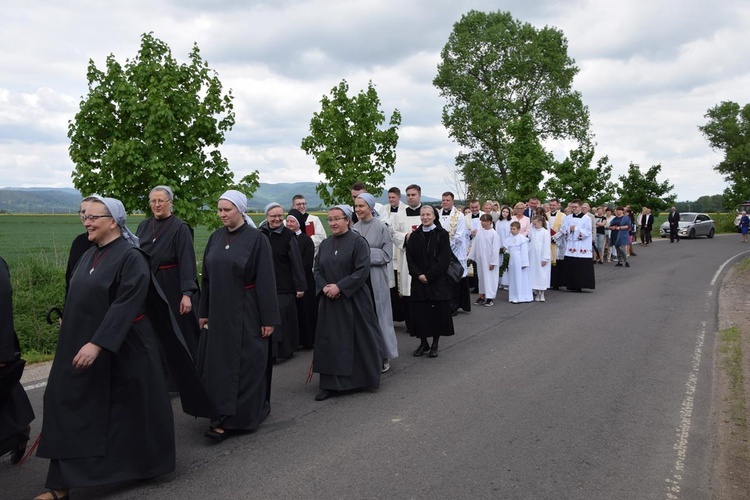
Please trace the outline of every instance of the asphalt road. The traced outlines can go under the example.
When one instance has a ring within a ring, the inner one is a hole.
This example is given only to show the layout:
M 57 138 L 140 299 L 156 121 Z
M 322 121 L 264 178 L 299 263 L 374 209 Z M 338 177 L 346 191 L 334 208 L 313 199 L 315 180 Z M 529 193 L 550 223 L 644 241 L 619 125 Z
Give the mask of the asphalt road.
M 275 368 L 271 417 L 256 432 L 215 444 L 202 435 L 208 422 L 183 415 L 174 399 L 178 461 L 175 473 L 154 480 L 73 491 L 73 499 L 182 498 L 326 499 L 343 498 L 661 499 L 711 498 L 712 389 L 718 291 L 727 260 L 750 251 L 735 234 L 672 244 L 661 239 L 648 248 L 637 247 L 631 268 L 615 268 L 613 264 L 597 265 L 597 290 L 586 293 L 548 291 L 546 303 L 510 304 L 502 291 L 494 307 L 479 307 L 455 318 L 456 336 L 442 339 L 439 359 L 413 358 L 410 353 L 419 344 L 398 327 L 400 357 L 394 361 L 379 390 L 314 402 L 318 381 L 304 385 L 312 353 L 302 352 Z M 27 499 L 42 491 L 48 462 L 34 457 L 21 467 L 12 467 L 6 456 L 0 463 L 0 499 Z M 40 431 L 42 387 L 28 390 L 38 416 L 33 424 L 32 439 Z M 29 388 L 44 380 L 26 382 Z

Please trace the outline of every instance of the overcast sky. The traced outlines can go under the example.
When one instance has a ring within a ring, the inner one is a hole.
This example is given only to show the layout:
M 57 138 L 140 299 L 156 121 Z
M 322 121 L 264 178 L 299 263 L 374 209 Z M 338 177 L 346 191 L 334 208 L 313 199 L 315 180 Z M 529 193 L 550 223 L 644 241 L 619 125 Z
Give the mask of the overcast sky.
M 660 162 L 663 178 L 672 181 L 680 201 L 723 192 L 726 183 L 712 168 L 722 157 L 711 149 L 696 127 L 704 123 L 706 110 L 724 100 L 750 103 L 750 3 L 745 1 L 663 0 L 499 1 L 465 0 L 133 0 L 126 2 L 37 0 L 33 2 L 11 2 L 3 5 L 0 50 L 0 186 L 72 187 L 70 175 L 73 166 L 68 156 L 67 122 L 73 118 L 86 91 L 86 69 L 90 58 L 102 69 L 109 53 L 123 63 L 137 54 L 141 33 L 150 32 L 169 45 L 178 61 L 183 62 L 196 41 L 203 56 L 235 96 L 236 124 L 222 149 L 237 177 L 258 169 L 263 183 L 318 181 L 316 163 L 299 148 L 313 113 L 320 109 L 320 98 L 345 77 L 354 93 L 374 81 L 387 117 L 397 107 L 403 115 L 395 173 L 387 180 L 387 186 L 420 183 L 426 196 L 438 197 L 446 189 L 454 190 L 454 155 L 459 151 L 440 122 L 443 101 L 432 84 L 441 51 L 456 21 L 471 9 L 486 11 L 508 10 L 518 19 L 540 27 L 547 25 L 562 29 L 569 42 L 569 54 L 581 70 L 574 83 L 589 108 L 597 146 L 596 158 L 608 154 L 616 175 L 625 173 L 631 161 L 645 169 Z M 550 145 L 557 159 L 566 156 L 565 144 Z

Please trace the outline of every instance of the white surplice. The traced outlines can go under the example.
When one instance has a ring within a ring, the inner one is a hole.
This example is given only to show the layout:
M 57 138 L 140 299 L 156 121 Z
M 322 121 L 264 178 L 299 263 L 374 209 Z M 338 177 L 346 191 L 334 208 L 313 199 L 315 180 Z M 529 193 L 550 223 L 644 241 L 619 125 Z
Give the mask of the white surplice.
M 505 246 L 510 255 L 509 270 L 509 302 L 533 302 L 533 295 L 530 280 L 528 242 L 528 238 L 520 234 L 512 235 L 506 239 Z
M 500 239 L 496 231 L 492 229 L 486 229 L 480 228 L 475 236 L 468 258 L 476 262 L 479 272 L 478 283 L 479 295 L 485 295 L 487 299 L 494 299 L 497 293 L 499 277 L 500 252 Z M 490 266 L 495 266 L 491 271 Z

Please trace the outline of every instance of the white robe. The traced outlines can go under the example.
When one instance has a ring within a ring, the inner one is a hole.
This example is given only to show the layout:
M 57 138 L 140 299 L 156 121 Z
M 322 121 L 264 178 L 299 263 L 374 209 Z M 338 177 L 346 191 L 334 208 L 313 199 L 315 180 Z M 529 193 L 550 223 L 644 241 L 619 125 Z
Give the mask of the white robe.
M 505 241 L 511 236 L 510 229 L 510 225 L 512 221 L 506 220 L 498 220 L 496 223 L 496 231 L 499 237 L 500 245 L 501 249 L 505 248 Z M 500 278 L 499 284 L 504 287 L 507 288 L 509 284 L 509 274 L 507 269 Z M 502 257 L 501 259 L 501 265 L 502 263 Z
M 561 231 L 565 236 L 566 241 L 565 258 L 584 258 L 593 259 L 592 245 L 592 230 L 591 219 L 585 215 L 583 217 L 577 218 L 570 214 L 565 217 Z
M 529 264 L 528 238 L 520 234 L 512 235 L 506 240 L 506 248 L 510 255 L 509 270 L 509 302 L 533 302 L 533 295 L 530 281 Z
M 419 216 L 406 216 L 406 209 L 410 207 L 405 207 L 403 211 L 399 210 L 395 217 L 392 217 L 393 225 L 393 240 L 397 253 L 397 265 L 398 281 L 397 285 L 401 296 L 411 296 L 411 276 L 409 275 L 408 264 L 406 256 L 406 246 L 407 236 L 422 223 Z M 419 211 L 419 206 L 415 210 Z
M 485 295 L 487 299 L 494 299 L 497 293 L 499 277 L 498 267 L 500 263 L 500 239 L 496 231 L 492 229 L 486 229 L 480 228 L 474 239 L 468 258 L 476 262 L 479 271 L 478 286 L 480 295 Z M 491 271 L 490 266 L 495 266 Z
M 323 240 L 327 239 L 327 235 L 323 225 L 318 217 L 312 214 L 308 214 L 306 222 L 306 226 L 312 225 L 313 229 L 311 232 L 313 233 L 312 235 L 308 232 L 307 228 L 304 228 L 305 231 L 312 240 L 314 244 L 314 254 L 317 255 L 318 249 Z
M 463 277 L 467 277 L 467 255 L 468 253 L 466 232 L 467 234 L 465 216 L 453 206 L 449 215 L 443 215 L 442 209 L 439 210 L 440 216 L 439 220 L 442 227 L 449 233 L 450 239 L 450 246 L 453 253 L 461 263 L 463 268 Z
M 529 259 L 530 279 L 532 290 L 545 290 L 550 287 L 551 271 L 551 242 L 549 229 L 543 228 L 535 228 L 532 226 L 529 231 L 530 240 L 529 243 Z M 542 262 L 547 263 L 542 267 Z
M 398 212 L 391 212 L 391 208 L 390 204 L 384 206 L 383 212 L 379 212 L 379 217 L 387 223 L 391 230 L 391 237 L 394 242 L 393 251 L 392 269 L 398 270 L 400 265 L 401 257 L 405 258 L 405 253 L 398 248 L 396 244 L 394 225 L 397 217 L 399 213 L 406 209 L 407 205 L 399 201 Z M 389 280 L 389 285 L 392 289 L 396 284 L 395 277 L 392 271 Z

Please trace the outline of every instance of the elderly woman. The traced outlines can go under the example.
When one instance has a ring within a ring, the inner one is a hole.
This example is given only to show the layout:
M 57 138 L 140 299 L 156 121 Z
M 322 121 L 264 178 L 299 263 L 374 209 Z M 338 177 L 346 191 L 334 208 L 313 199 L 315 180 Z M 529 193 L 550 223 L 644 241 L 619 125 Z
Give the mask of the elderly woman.
M 372 292 L 368 284 L 370 265 L 370 249 L 366 240 L 349 228 L 353 210 L 347 205 L 337 205 L 329 210 L 328 221 L 332 234 L 320 246 L 315 259 L 314 272 L 317 292 L 320 296 L 318 321 L 313 363 L 313 371 L 320 374 L 319 392 L 314 399 L 322 401 L 341 391 L 360 389 L 374 389 L 379 387 L 383 358 L 378 345 L 378 324 L 372 301 Z
M 314 258 L 316 249 L 314 241 L 303 229 L 306 219 L 304 214 L 296 209 L 291 209 L 286 218 L 286 227 L 294 233 L 300 253 L 307 286 L 306 292 L 302 297 L 296 298 L 298 326 L 299 330 L 299 341 L 303 348 L 312 349 L 314 345 L 316 329 L 318 300 L 314 292 L 315 288 L 315 282 L 313 272 Z
M 398 357 L 397 341 L 393 323 L 389 279 L 393 274 L 391 261 L 393 257 L 393 243 L 389 226 L 379 218 L 375 206 L 375 197 L 368 193 L 361 193 L 356 197 L 354 208 L 359 221 L 352 228 L 361 234 L 367 241 L 370 247 L 370 280 L 372 288 L 375 308 L 379 323 L 379 334 L 378 338 L 381 352 L 383 356 L 382 372 L 386 372 L 390 367 L 390 360 Z
M 38 456 L 51 459 L 46 485 L 50 489 L 36 499 L 67 498 L 69 488 L 100 485 L 129 480 L 150 478 L 173 471 L 175 466 L 175 445 L 172 409 L 161 366 L 155 331 L 166 338 L 168 325 L 172 326 L 171 338 L 178 340 L 169 345 L 173 360 L 178 353 L 174 345 L 183 345 L 183 358 L 195 372 L 176 325 L 172 323 L 165 300 L 152 283 L 147 256 L 137 247 L 138 241 L 125 225 L 125 211 L 121 202 L 115 199 L 95 197 L 88 205 L 82 218 L 90 241 L 96 244 L 79 259 L 71 279 L 56 351 L 44 397 L 44 419 Z M 181 373 L 176 364 L 172 370 Z
M 279 312 L 272 252 L 269 240 L 248 223 L 246 195 L 230 189 L 220 197 L 218 203 L 218 215 L 223 225 L 210 236 L 204 253 L 199 324 L 203 329 L 202 350 L 206 352 L 202 361 L 204 386 L 217 407 L 217 414 L 212 418 L 206 436 L 217 441 L 223 441 L 231 430 L 255 430 L 270 412 L 270 399 L 272 367 L 269 339 L 279 321 Z
M 173 192 L 168 186 L 156 186 L 149 194 L 149 205 L 153 216 L 142 221 L 137 228 L 136 234 L 140 241 L 140 247 L 150 255 L 151 270 L 168 300 L 173 313 L 178 323 L 192 355 L 196 356 L 199 337 L 198 318 L 193 306 L 199 302 L 198 289 L 196 278 L 196 262 L 192 232 L 189 226 L 173 214 Z
M 280 321 L 271 337 L 272 347 L 271 357 L 275 359 L 288 359 L 292 357 L 295 350 L 299 345 L 299 335 L 296 300 L 303 297 L 307 288 L 302 260 L 294 233 L 284 225 L 284 211 L 280 204 L 273 202 L 267 205 L 265 209 L 266 219 L 260 226 L 260 231 L 268 238 L 271 245 L 276 282 L 276 291 L 278 300 Z
M 447 275 L 451 252 L 448 232 L 435 223 L 435 213 L 432 207 L 423 205 L 420 210 L 421 225 L 412 234 L 408 241 L 406 250 L 409 272 L 412 277 L 411 288 L 411 302 L 415 327 L 414 335 L 422 341 L 412 355 L 419 357 L 429 351 L 429 357 L 433 358 L 438 356 L 439 338 L 443 336 L 450 336 L 455 333 L 450 308 L 451 290 Z M 431 347 L 427 340 L 428 336 L 434 339 Z

